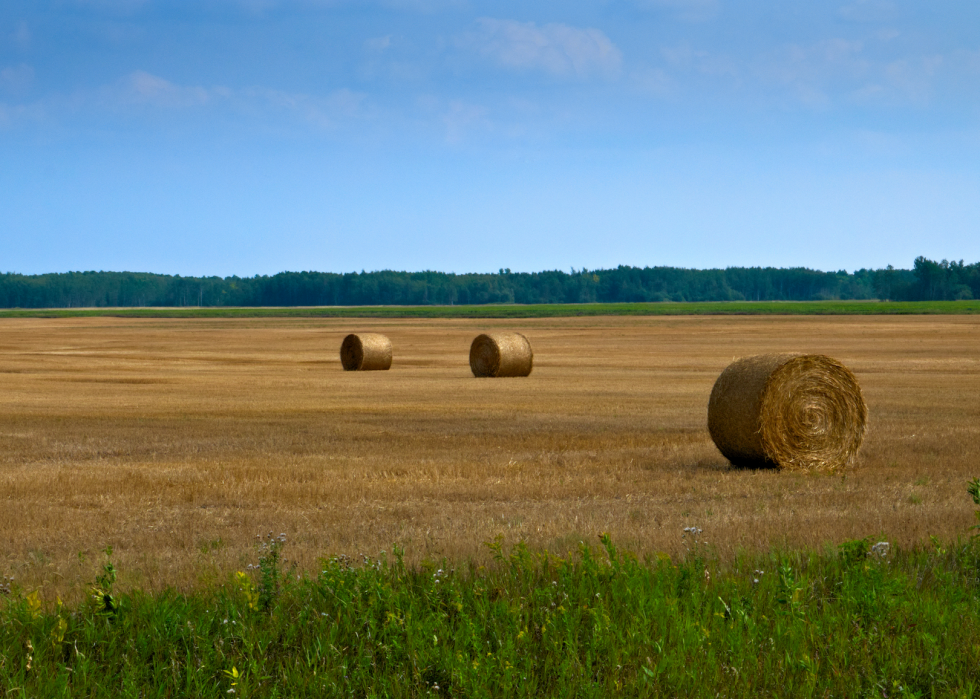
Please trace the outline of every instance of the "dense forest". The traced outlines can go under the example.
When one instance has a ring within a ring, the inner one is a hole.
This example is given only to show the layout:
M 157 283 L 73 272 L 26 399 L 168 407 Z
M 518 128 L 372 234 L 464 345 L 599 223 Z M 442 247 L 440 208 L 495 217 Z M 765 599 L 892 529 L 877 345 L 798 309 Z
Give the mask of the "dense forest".
M 892 269 L 826 272 L 800 268 L 735 268 L 702 270 L 665 267 L 618 267 L 614 269 L 514 273 L 505 268 L 494 274 L 464 274 L 384 271 L 353 273 L 285 272 L 270 276 L 238 277 L 188 277 L 126 272 L 76 272 L 38 275 L 0 274 L 0 308 L 138 307 L 143 306 L 319 306 L 625 302 L 879 299 L 896 301 L 980 299 L 980 263 L 936 262 L 919 256 L 911 270 Z

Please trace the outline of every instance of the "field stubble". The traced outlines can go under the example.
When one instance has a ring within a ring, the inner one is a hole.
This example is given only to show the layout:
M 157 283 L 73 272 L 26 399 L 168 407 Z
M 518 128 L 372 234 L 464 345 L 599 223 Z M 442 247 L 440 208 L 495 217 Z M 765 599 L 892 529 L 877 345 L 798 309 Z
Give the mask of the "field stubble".
M 99 550 L 111 544 L 123 586 L 191 588 L 255 561 L 256 534 L 287 533 L 286 558 L 307 570 L 327 554 L 375 554 L 398 543 L 409 560 L 489 558 L 484 543 L 498 536 L 562 554 L 606 531 L 619 546 L 640 553 L 682 554 L 681 529 L 696 524 L 722 560 L 744 550 L 821 545 L 864 536 L 881 536 L 903 546 L 962 535 L 973 521 L 966 481 L 980 474 L 980 318 L 948 317 L 793 317 L 557 318 L 514 321 L 278 319 L 4 319 L 0 328 L 0 574 L 13 574 L 21 586 L 70 599 L 84 593 L 100 565 Z M 869 407 L 870 431 L 855 467 L 843 477 L 732 470 L 710 441 L 706 427 L 706 402 L 716 378 L 734 357 L 782 350 L 830 354 L 856 372 Z M 526 379 L 474 379 L 468 365 L 468 344 L 479 331 L 514 329 L 528 335 L 535 351 L 534 372 Z M 389 372 L 343 372 L 337 352 L 346 333 L 360 330 L 382 332 L 393 340 L 395 361 Z

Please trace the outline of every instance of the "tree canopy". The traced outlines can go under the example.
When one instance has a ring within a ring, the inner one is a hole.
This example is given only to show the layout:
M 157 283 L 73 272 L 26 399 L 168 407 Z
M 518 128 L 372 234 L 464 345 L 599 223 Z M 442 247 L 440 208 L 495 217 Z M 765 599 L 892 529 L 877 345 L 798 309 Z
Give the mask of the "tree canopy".
M 911 271 L 893 268 L 830 272 L 799 268 L 733 268 L 700 270 L 669 267 L 621 267 L 606 269 L 515 273 L 506 268 L 490 274 L 456 274 L 431 271 L 415 272 L 379 271 L 341 274 L 309 271 L 247 277 L 187 277 L 135 272 L 78 272 L 26 275 L 12 273 L 0 274 L 0 308 L 136 307 L 153 306 L 245 306 L 455 305 L 501 303 L 593 303 L 598 302 L 840 300 L 876 299 L 902 301 L 980 299 L 980 263 L 934 261 L 918 256 Z

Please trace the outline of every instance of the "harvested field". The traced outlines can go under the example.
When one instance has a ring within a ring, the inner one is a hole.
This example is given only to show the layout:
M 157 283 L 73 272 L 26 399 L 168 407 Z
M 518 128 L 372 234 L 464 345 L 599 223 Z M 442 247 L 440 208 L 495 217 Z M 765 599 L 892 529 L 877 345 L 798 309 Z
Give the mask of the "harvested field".
M 743 550 L 820 544 L 878 535 L 902 545 L 961 536 L 974 521 L 965 482 L 980 471 L 980 317 L 708 317 L 700 316 L 500 320 L 416 319 L 361 322 L 357 326 L 386 334 L 398 347 L 398 363 L 388 372 L 343 372 L 336 350 L 352 323 L 344 319 L 2 319 L 0 327 L 0 575 L 14 575 L 22 586 L 71 599 L 85 592 L 101 561 L 99 551 L 111 543 L 123 586 L 188 588 L 254 562 L 256 534 L 287 533 L 286 558 L 308 569 L 324 554 L 374 554 L 401 544 L 409 560 L 487 558 L 483 543 L 497 536 L 562 553 L 606 531 L 620 547 L 643 553 L 682 551 L 681 529 L 695 524 L 723 559 Z M 707 401 L 717 375 L 737 356 L 787 350 L 829 354 L 855 372 L 869 407 L 869 432 L 855 467 L 842 478 L 732 469 L 711 442 L 706 426 Z M 534 371 L 528 379 L 474 380 L 467 361 L 473 335 L 497 329 L 522 331 L 534 345 Z

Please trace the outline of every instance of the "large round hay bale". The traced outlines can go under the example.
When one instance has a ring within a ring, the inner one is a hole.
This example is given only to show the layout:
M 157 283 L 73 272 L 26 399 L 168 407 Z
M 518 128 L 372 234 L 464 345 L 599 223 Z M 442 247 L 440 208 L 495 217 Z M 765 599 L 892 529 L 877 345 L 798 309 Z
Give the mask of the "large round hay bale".
M 345 337 L 340 350 L 341 360 L 344 370 L 353 371 L 388 370 L 392 362 L 392 346 L 389 338 L 382 334 L 370 333 L 350 334 Z
M 866 432 L 867 408 L 857 381 L 852 372 L 839 362 L 827 356 L 810 354 L 766 354 L 739 359 L 724 370 L 715 383 L 708 405 L 708 428 L 716 447 L 737 467 L 772 467 L 804 472 L 832 472 L 850 465 L 856 455 Z
M 512 332 L 498 332 L 478 335 L 471 344 L 469 359 L 472 372 L 477 377 L 526 377 L 531 373 L 533 366 L 533 353 L 530 343 L 523 334 Z

